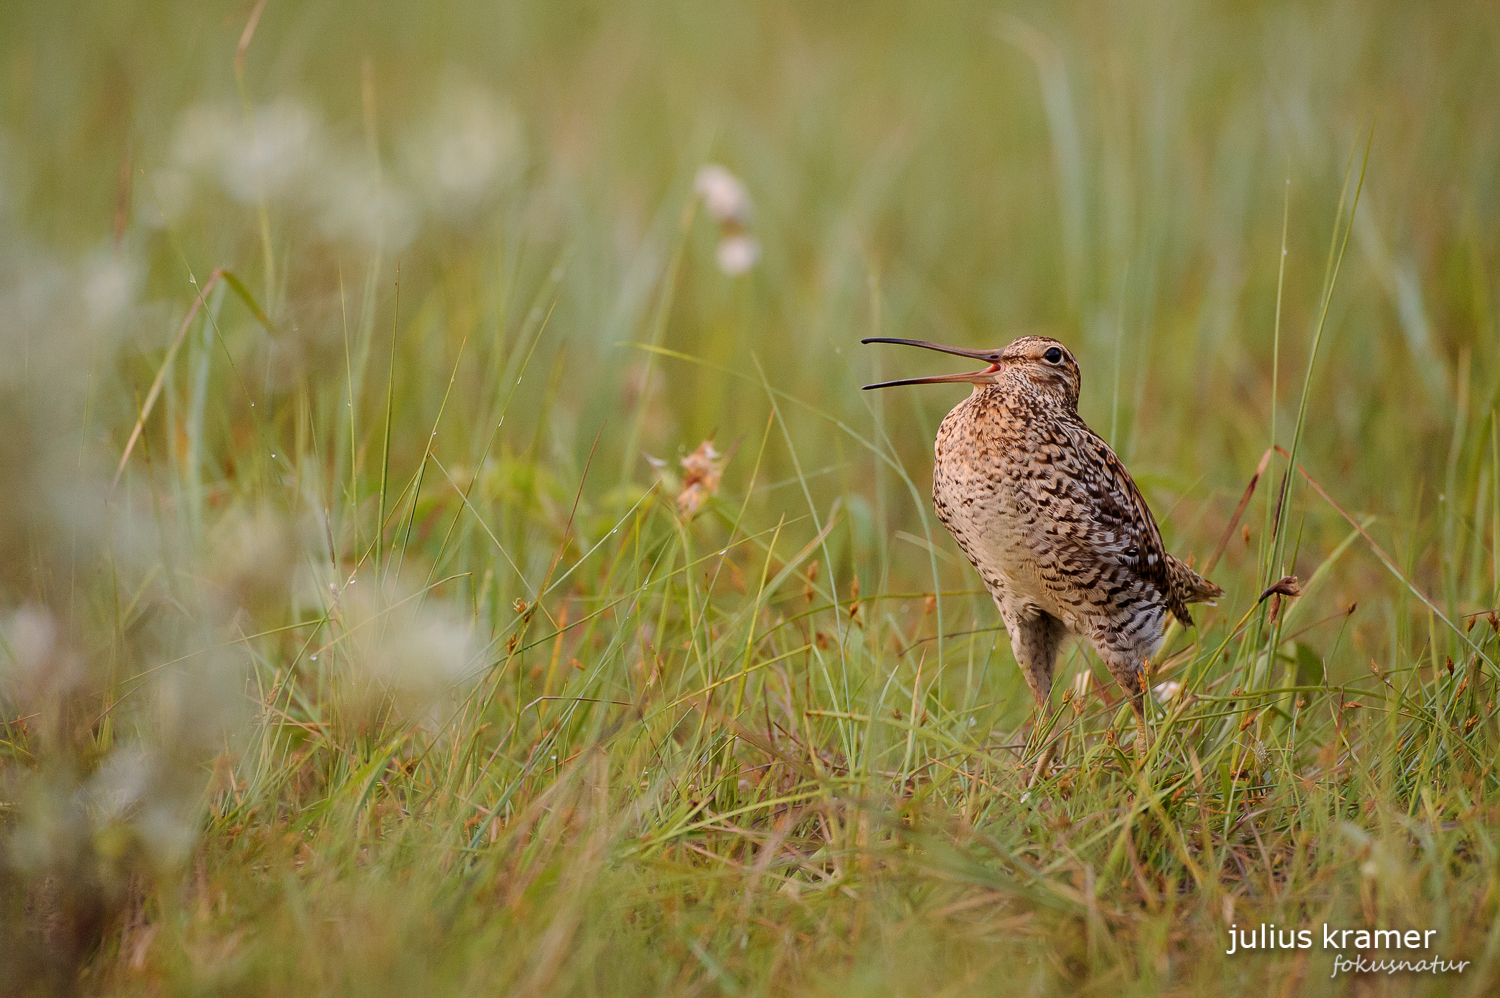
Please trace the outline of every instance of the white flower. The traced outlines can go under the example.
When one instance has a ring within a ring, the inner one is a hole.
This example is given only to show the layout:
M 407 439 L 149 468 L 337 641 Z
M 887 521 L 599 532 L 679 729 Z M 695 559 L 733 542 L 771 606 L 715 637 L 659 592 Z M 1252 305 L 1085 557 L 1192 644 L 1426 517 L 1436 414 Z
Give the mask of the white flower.
M 322 156 L 322 129 L 317 115 L 300 102 L 283 97 L 254 111 L 249 121 L 226 106 L 196 105 L 183 114 L 174 142 L 174 163 L 185 170 L 214 175 L 233 198 L 247 204 L 285 199 L 295 194 L 307 176 L 316 172 Z
M 344 588 L 340 594 L 339 657 L 331 667 L 353 716 L 373 717 L 379 713 L 380 704 L 389 701 L 405 718 L 417 720 L 447 688 L 463 679 L 474 658 L 475 647 L 471 628 L 460 612 L 435 599 L 419 597 L 404 590 L 377 586 Z
M 462 221 L 494 193 L 516 178 L 525 162 L 525 142 L 520 120 L 511 108 L 486 89 L 472 84 L 450 84 L 428 127 L 410 138 L 407 157 L 413 179 L 431 200 L 434 210 L 456 221 Z
M 58 621 L 47 608 L 28 602 L 0 620 L 0 693 L 18 700 L 23 715 L 44 709 L 74 691 L 85 679 L 85 664 L 81 656 L 72 648 Z
M 705 207 L 711 217 L 719 224 L 733 223 L 740 226 L 747 224 L 750 210 L 749 196 L 743 183 L 726 168 L 715 163 L 700 168 L 695 177 L 694 191 L 703 198 Z
M 378 171 L 362 157 L 338 161 L 330 167 L 330 175 L 337 177 L 337 183 L 329 183 L 319 199 L 318 226 L 328 239 L 352 242 L 372 249 L 378 246 L 390 251 L 400 251 L 416 236 L 420 223 L 419 213 L 406 189 L 383 178 Z
M 718 267 L 725 274 L 731 276 L 739 276 L 749 271 L 757 262 L 760 250 L 758 241 L 753 237 L 742 233 L 723 238 L 718 245 L 716 256 Z
M 90 323 L 97 327 L 109 326 L 121 319 L 134 304 L 142 277 L 142 268 L 134 258 L 118 252 L 101 251 L 85 261 L 82 288 L 82 296 Z
M 289 98 L 282 98 L 254 112 L 246 135 L 245 126 L 241 126 L 241 139 L 230 148 L 222 163 L 223 179 L 226 190 L 243 203 L 254 203 L 263 198 L 269 201 L 281 200 L 294 193 L 299 183 L 319 160 L 321 134 L 317 116 L 303 105 Z
M 24 680 L 40 679 L 44 670 L 50 668 L 58 643 L 58 628 L 55 619 L 46 609 L 32 604 L 26 604 L 13 613 L 3 631 L 18 677 Z
M 97 808 L 103 820 L 118 820 L 147 793 L 153 777 L 151 761 L 144 752 L 137 748 L 132 750 L 120 749 L 114 750 L 89 780 L 85 788 L 88 799 Z

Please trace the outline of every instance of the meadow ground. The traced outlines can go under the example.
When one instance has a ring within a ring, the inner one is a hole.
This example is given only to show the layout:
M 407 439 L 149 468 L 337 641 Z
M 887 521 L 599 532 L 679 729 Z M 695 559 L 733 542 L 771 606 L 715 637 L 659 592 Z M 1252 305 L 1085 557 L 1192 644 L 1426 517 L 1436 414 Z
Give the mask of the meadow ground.
M 0 21 L 0 992 L 154 994 L 1491 994 L 1500 979 L 1500 773 L 1496 773 L 1500 482 L 1500 114 L 1500 9 L 1489 3 L 804 5 L 179 2 L 2 5 Z M 937 357 L 857 345 L 871 334 L 994 346 L 1027 331 L 1062 337 L 1081 359 L 1084 415 L 1126 459 L 1179 557 L 1192 556 L 1227 592 L 1154 663 L 1153 748 L 1136 766 L 1133 724 L 1092 652 L 1067 653 L 1050 721 L 1038 724 L 992 605 L 929 509 L 930 440 L 961 387 L 859 392 L 862 382 L 945 369 Z M 1411 952 L 1324 948 L 1324 927 L 1435 931 Z M 1336 957 L 1466 960 L 1446 973 L 1337 973 Z M 1247 953 L 1230 926 L 1310 929 L 1309 947 Z M 1052 739 L 1058 766 L 1028 791 L 1030 761 Z

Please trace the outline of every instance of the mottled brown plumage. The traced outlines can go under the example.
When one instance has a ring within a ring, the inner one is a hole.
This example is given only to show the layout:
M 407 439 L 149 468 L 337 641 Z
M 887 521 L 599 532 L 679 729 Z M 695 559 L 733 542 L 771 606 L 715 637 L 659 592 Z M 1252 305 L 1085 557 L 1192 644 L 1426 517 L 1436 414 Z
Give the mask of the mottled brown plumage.
M 1142 732 L 1136 749 L 1144 749 L 1142 667 L 1160 646 L 1168 613 L 1191 627 L 1188 604 L 1216 599 L 1223 591 L 1166 551 L 1157 524 L 1133 480 L 1111 448 L 1077 414 L 1081 378 L 1073 355 L 1054 338 L 1027 336 L 995 351 L 973 351 L 910 340 L 875 338 L 863 342 L 903 343 L 989 361 L 987 369 L 967 374 L 899 380 L 865 387 L 948 382 L 971 382 L 974 390 L 943 419 L 936 439 L 933 496 L 937 514 L 980 575 L 1001 612 L 1016 659 L 1039 705 L 1047 704 L 1058 647 L 1069 632 L 1087 638 L 1129 696 Z

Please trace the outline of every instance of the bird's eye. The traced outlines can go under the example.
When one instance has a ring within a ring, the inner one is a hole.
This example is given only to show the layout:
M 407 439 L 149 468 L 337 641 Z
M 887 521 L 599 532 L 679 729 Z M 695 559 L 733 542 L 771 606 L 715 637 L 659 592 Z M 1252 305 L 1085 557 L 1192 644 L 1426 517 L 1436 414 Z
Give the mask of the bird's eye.
M 1063 357 L 1063 353 L 1059 347 L 1051 347 L 1043 355 L 1043 359 L 1052 364 L 1057 364 L 1061 362 Z

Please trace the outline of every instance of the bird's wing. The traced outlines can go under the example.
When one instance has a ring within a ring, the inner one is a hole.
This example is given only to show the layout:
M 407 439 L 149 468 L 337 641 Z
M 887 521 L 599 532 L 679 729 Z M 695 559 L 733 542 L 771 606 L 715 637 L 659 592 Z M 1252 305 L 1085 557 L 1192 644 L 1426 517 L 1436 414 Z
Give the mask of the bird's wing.
M 1173 584 L 1171 561 L 1152 513 L 1128 471 L 1109 445 L 1081 422 L 1065 429 L 1070 445 L 1080 454 L 1080 467 L 1086 470 L 1078 476 L 1078 481 L 1095 513 L 1093 528 L 1085 541 L 1097 557 L 1122 566 L 1157 589 L 1166 600 L 1168 609 L 1181 619 L 1187 612 Z

